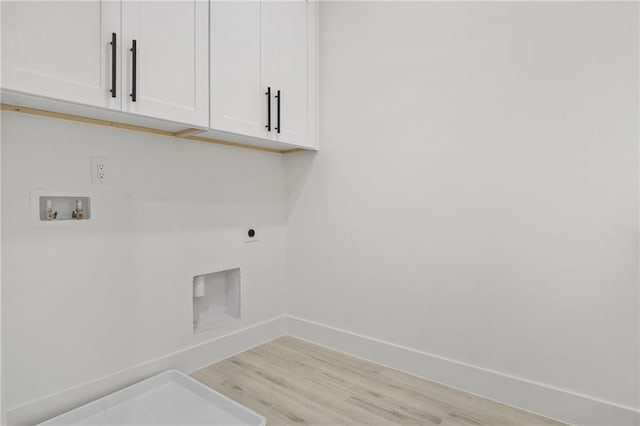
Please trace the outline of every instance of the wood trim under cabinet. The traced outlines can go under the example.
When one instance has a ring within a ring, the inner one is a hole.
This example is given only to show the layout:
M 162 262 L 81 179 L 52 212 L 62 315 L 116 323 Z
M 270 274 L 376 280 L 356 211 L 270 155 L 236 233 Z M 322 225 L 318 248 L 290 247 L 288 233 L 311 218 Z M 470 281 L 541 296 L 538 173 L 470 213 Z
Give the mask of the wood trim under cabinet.
M 267 152 L 281 154 L 285 154 L 303 151 L 303 149 L 297 148 L 282 150 L 271 148 L 261 147 L 198 136 L 195 134 L 206 131 L 200 129 L 188 128 L 175 132 L 136 125 L 69 114 L 1 103 L 1 110 L 29 114 L 90 124 L 123 129 L 127 130 L 178 138 L 233 147 Z
M 178 138 L 186 138 L 196 134 L 199 133 L 203 132 L 205 130 L 193 128 L 189 128 L 184 130 L 174 132 L 174 136 Z
M 195 136 L 188 136 L 183 139 L 185 139 L 202 142 L 209 143 L 224 145 L 246 149 L 253 150 L 258 150 L 273 153 L 278 153 L 280 154 L 294 152 L 296 149 L 286 150 L 281 150 L 274 148 L 261 147 L 245 144 L 240 143 L 223 141 L 216 139 L 194 135 Z

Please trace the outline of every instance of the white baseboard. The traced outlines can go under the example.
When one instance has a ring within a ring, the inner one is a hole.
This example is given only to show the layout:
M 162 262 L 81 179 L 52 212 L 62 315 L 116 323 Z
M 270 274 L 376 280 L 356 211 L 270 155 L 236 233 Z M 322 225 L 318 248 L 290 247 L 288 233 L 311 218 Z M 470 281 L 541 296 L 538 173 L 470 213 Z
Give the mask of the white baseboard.
M 234 332 L 67 390 L 10 409 L 6 412 L 8 425 L 30 425 L 40 422 L 168 369 L 177 369 L 188 373 L 287 334 L 402 371 L 516 407 L 575 425 L 640 425 L 640 411 L 569 391 L 511 376 L 416 350 L 299 318 L 281 316 Z
M 289 316 L 287 323 L 287 334 L 411 374 L 535 413 L 575 425 L 640 425 L 640 411 L 630 407 L 626 407 L 569 391 L 511 376 L 383 341 L 299 318 Z
M 101 397 L 163 371 L 170 369 L 175 369 L 188 373 L 279 337 L 286 333 L 287 317 L 281 316 L 254 325 L 162 357 L 73 388 L 9 409 L 6 414 L 8 425 L 31 425 L 35 424 Z

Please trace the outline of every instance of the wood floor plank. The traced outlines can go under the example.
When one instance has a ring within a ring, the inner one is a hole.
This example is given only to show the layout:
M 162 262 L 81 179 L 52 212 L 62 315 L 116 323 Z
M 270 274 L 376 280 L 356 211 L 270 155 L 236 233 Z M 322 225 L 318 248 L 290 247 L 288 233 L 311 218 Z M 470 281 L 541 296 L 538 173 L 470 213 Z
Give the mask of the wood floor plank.
M 314 377 L 308 374 L 298 374 L 292 369 L 284 366 L 268 365 L 266 360 L 262 357 L 254 355 L 253 350 L 242 354 L 238 358 L 248 370 L 261 377 L 268 374 L 272 382 L 275 375 L 282 381 L 280 389 L 291 391 L 298 398 L 304 398 L 311 403 L 320 403 L 322 407 L 331 407 L 333 413 L 339 413 L 350 418 L 351 421 L 333 424 L 351 424 L 355 421 L 362 422 L 366 419 L 370 423 L 379 423 L 381 418 L 400 424 L 416 424 L 418 420 L 407 414 L 401 413 L 389 404 L 379 400 L 377 408 L 378 414 L 374 416 L 372 407 L 363 408 L 361 402 L 353 399 L 353 392 L 348 388 L 338 386 L 320 377 Z
M 285 336 L 192 373 L 195 379 L 265 416 L 269 426 L 302 424 L 323 426 L 336 425 L 377 425 L 505 426 L 561 425 L 554 421 L 373 363 L 291 337 Z
M 264 346 L 254 350 L 261 360 L 275 364 L 280 364 L 280 367 L 296 372 L 301 377 L 313 379 L 317 385 L 329 387 L 335 392 L 341 392 L 347 394 L 351 403 L 365 408 L 371 400 L 377 401 L 377 407 L 367 407 L 370 409 L 388 410 L 394 412 L 403 413 L 418 423 L 427 423 L 440 424 L 443 418 L 447 416 L 451 407 L 425 395 L 408 391 L 399 387 L 388 386 L 386 382 L 377 377 L 376 373 L 382 366 L 376 366 L 375 370 L 371 368 L 352 368 L 335 359 L 331 361 L 325 359 L 321 362 L 309 362 L 299 358 L 294 350 L 280 350 L 281 358 Z M 349 361 L 361 361 L 350 357 Z
M 249 398 L 250 403 L 245 405 L 262 412 L 253 405 L 266 404 L 263 395 L 271 395 L 267 402 L 274 408 L 269 407 L 263 412 L 268 419 L 272 413 L 281 419 L 283 415 L 297 423 L 326 424 L 357 424 L 355 420 L 367 419 L 369 423 L 374 424 L 378 418 L 363 410 L 349 410 L 342 403 L 344 396 L 334 392 L 328 392 L 323 388 L 307 382 L 292 382 L 285 377 L 290 374 L 285 371 L 277 371 L 270 368 L 257 368 L 248 362 L 245 357 L 237 358 L 228 363 L 224 361 L 215 365 L 214 368 L 207 368 L 206 372 L 214 377 L 213 382 L 222 380 L 222 388 L 217 388 L 218 384 L 214 383 L 213 387 L 229 397 L 233 398 L 224 387 L 230 384 L 237 385 L 234 390 L 240 387 L 240 391 L 245 399 Z M 290 404 L 281 404 L 281 400 L 290 401 Z M 200 380 L 205 383 L 211 385 L 210 380 Z M 316 419 L 318 415 L 323 416 L 320 420 Z M 251 402 L 251 398 L 255 399 L 257 403 Z M 278 422 L 273 424 L 291 424 Z

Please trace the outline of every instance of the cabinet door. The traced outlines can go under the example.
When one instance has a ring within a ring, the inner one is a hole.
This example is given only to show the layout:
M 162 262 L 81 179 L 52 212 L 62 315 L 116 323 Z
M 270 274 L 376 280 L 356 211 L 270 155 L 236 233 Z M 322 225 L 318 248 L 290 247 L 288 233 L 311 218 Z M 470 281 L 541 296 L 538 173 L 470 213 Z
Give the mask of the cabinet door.
M 208 2 L 204 0 L 158 1 L 132 1 L 126 0 L 122 2 L 123 56 L 123 110 L 142 115 L 206 127 L 209 121 L 208 58 L 208 30 L 209 8 Z
M 251 136 L 263 138 L 267 137 L 267 85 L 263 83 L 261 57 L 261 34 L 260 13 L 261 5 L 259 1 L 212 1 L 210 6 L 211 19 L 210 39 L 211 57 L 211 128 Z
M 119 109 L 121 104 L 120 85 L 120 49 L 122 40 L 120 30 L 120 3 L 113 1 L 88 0 L 59 2 L 43 1 L 2 1 L 2 87 L 6 89 L 95 106 Z M 112 87 L 112 60 L 115 56 L 116 62 L 115 82 L 117 87 Z M 116 51 L 112 52 L 112 33 L 116 33 Z M 112 97 L 112 88 L 117 96 Z
M 279 132 L 275 132 L 275 140 L 282 142 L 308 147 L 316 147 L 316 6 L 316 2 L 301 0 L 264 2 L 262 6 L 263 14 L 263 41 L 268 46 L 270 66 L 269 74 L 272 85 L 276 91 L 280 90 L 280 98 L 275 100 L 276 122 L 279 118 Z

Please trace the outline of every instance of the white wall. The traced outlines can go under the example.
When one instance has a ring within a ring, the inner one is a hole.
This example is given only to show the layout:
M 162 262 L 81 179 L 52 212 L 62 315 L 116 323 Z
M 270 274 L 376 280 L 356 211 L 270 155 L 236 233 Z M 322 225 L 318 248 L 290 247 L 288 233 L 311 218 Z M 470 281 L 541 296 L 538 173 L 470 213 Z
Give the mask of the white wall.
M 568 3 L 325 3 L 320 6 L 321 150 L 318 154 L 272 155 L 9 113 L 2 113 L 2 272 L 3 382 L 9 409 L 284 313 L 285 303 L 292 315 L 518 377 L 627 406 L 638 407 L 638 81 L 637 4 Z M 199 336 L 192 336 L 190 287 L 192 275 L 236 265 L 243 267 L 243 321 Z M 29 194 L 35 188 L 92 191 L 96 216 L 93 226 L 44 228 L 31 223 Z M 119 181 L 109 188 L 89 184 L 89 157 L 110 156 L 121 166 Z M 241 231 L 250 224 L 261 228 L 261 242 L 243 245 Z
M 11 113 L 3 113 L 2 139 L 3 325 L 6 403 L 9 410 L 27 402 L 99 378 L 218 336 L 284 314 L 285 292 L 284 170 L 281 156 Z M 242 268 L 243 320 L 197 336 L 192 335 L 191 290 L 193 275 L 238 266 Z M 94 220 L 91 226 L 45 227 L 33 225 L 30 210 L 30 192 L 37 187 L 92 192 Z M 110 157 L 120 168 L 118 182 L 111 186 L 90 185 L 90 160 L 92 156 Z M 259 243 L 244 244 L 244 226 L 257 226 L 261 234 Z
M 322 2 L 320 16 L 320 60 L 321 150 L 316 156 L 301 154 L 288 159 L 290 200 L 287 265 L 288 313 L 302 318 L 539 383 L 632 407 L 638 407 L 638 6 L 634 3 L 446 3 Z
M 0 243 L 0 423 L 6 424 L 5 405 L 4 382 L 3 378 L 4 360 L 3 356 L 2 321 L 2 272 L 1 274 L 2 266 L 1 262 L 2 256 L 2 246 Z M 2 141 L 1 137 L 2 131 L 2 117 L 0 114 L 0 178 L 1 176 L 1 149 Z M 1 183 L 0 185 L 0 225 L 1 221 Z M 0 54 L 0 82 L 1 78 L 2 60 Z M 2 9 L 0 6 L 0 23 L 2 20 Z M 2 37 L 0 31 L 0 45 L 2 45 Z M 1 228 L 0 230 L 0 236 L 1 234 Z

